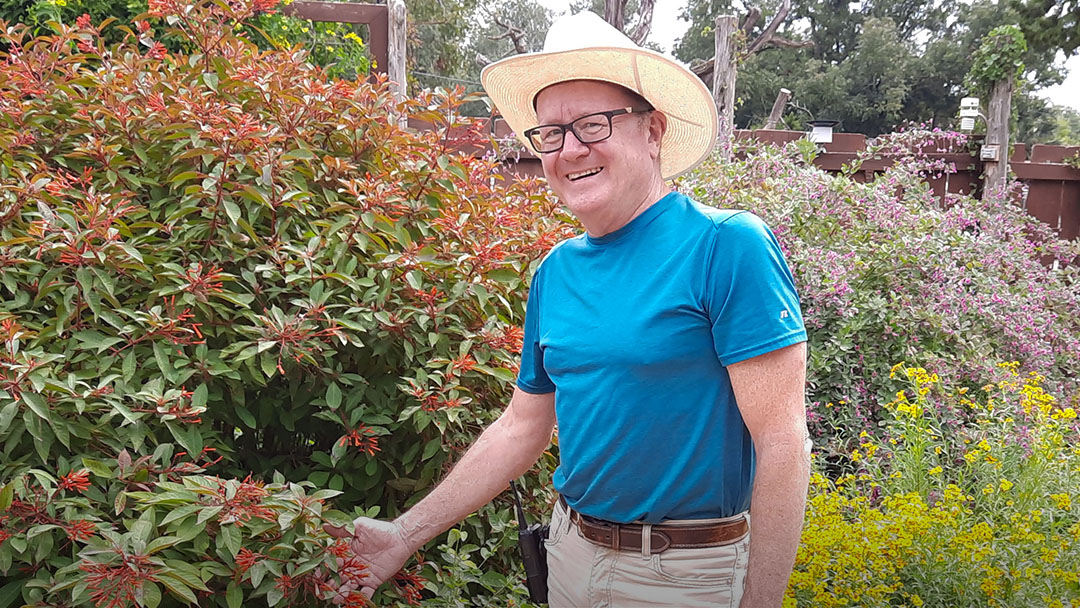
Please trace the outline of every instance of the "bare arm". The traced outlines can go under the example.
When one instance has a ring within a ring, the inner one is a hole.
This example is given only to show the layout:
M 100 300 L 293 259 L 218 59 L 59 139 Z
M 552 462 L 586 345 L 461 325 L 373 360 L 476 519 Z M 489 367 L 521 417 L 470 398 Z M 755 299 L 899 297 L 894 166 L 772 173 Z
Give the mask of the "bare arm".
M 369 597 L 377 587 L 394 575 L 411 555 L 429 541 L 481 507 L 506 488 L 510 480 L 526 472 L 549 445 L 555 422 L 554 393 L 539 395 L 530 394 L 516 388 L 510 404 L 497 421 L 487 428 L 445 479 L 428 495 L 408 511 L 392 522 L 361 518 L 355 519 L 352 531 L 331 527 L 326 528 L 331 535 L 350 540 L 354 554 L 369 567 L 363 583 L 365 595 Z
M 741 608 L 779 607 L 793 567 L 803 525 L 810 463 L 804 401 L 806 357 L 806 344 L 800 343 L 732 365 L 728 369 L 738 406 L 752 438 L 756 455 L 756 471 L 751 500 L 751 533 L 748 572 Z

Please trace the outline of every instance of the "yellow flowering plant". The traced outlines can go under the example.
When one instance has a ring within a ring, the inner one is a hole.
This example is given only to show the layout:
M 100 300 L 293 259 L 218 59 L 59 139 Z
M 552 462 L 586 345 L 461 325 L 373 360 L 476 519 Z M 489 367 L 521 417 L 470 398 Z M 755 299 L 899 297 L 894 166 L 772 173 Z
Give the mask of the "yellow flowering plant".
M 1043 388 L 1043 377 L 1034 373 L 1022 374 L 1015 363 L 999 365 L 1001 377 L 976 396 L 946 387 L 940 378 L 919 367 L 897 365 L 891 373 L 908 384 L 885 408 L 890 414 L 876 437 L 864 432 L 852 457 L 852 472 L 832 478 L 820 472 L 813 474 L 803 537 L 785 606 L 1069 606 L 1080 607 L 1080 511 L 1074 505 L 1080 497 L 1080 434 L 1074 408 L 1064 407 Z

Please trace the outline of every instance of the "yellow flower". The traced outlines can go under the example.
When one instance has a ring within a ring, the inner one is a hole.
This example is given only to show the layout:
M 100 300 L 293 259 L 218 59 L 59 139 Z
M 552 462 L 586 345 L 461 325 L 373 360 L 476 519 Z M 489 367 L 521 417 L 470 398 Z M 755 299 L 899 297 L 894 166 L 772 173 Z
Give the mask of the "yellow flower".
M 1069 494 L 1064 493 L 1060 494 L 1053 494 L 1049 496 L 1055 503 L 1058 508 L 1064 510 L 1069 510 L 1071 507 L 1071 498 Z
M 937 475 L 943 472 L 943 468 L 940 466 L 936 466 L 932 468 L 927 472 L 931 475 Z
M 1009 491 L 1013 487 L 1013 483 L 1006 479 L 1002 478 L 1000 482 L 999 487 L 1002 491 Z
M 1056 420 L 1071 420 L 1077 418 L 1077 413 L 1073 408 L 1069 407 L 1058 411 L 1053 413 L 1051 417 Z

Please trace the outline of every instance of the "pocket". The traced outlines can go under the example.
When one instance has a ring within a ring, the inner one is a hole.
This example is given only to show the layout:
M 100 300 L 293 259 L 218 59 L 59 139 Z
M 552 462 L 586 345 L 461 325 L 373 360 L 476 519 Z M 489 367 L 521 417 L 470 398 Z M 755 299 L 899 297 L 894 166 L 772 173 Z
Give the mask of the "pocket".
M 548 536 L 544 542 L 545 547 L 554 547 L 558 545 L 565 536 L 570 524 L 569 518 L 566 509 L 561 502 L 557 502 L 552 512 Z
M 717 587 L 730 586 L 734 583 L 739 560 L 739 549 L 741 542 L 721 547 L 694 549 L 673 549 L 651 556 L 651 567 L 660 579 L 686 586 L 697 587 Z

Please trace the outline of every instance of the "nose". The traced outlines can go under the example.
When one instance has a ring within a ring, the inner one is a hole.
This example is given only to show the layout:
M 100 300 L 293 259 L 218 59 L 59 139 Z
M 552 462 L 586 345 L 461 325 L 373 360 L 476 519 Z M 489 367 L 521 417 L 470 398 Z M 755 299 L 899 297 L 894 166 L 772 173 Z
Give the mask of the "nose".
M 589 151 L 588 145 L 581 143 L 573 131 L 568 129 L 565 133 L 564 137 L 563 148 L 560 155 L 570 157 L 578 157 L 586 155 Z

